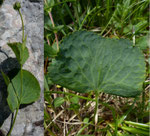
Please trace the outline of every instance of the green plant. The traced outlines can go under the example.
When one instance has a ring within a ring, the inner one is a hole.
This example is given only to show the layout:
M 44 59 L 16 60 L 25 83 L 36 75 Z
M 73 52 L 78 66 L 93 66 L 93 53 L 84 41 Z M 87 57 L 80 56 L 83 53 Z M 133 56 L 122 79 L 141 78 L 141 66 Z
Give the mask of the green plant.
M 123 39 L 117 40 L 115 39 L 103 38 L 91 32 L 82 31 L 78 31 L 70 35 L 65 38 L 60 45 L 60 51 L 57 55 L 56 59 L 52 63 L 48 69 L 49 71 L 49 75 L 52 81 L 62 86 L 81 93 L 86 93 L 92 91 L 99 93 L 99 92 L 103 92 L 115 95 L 127 97 L 134 97 L 140 94 L 142 90 L 142 86 L 145 78 L 145 66 L 144 57 L 140 49 L 136 48 L 137 47 L 132 47 L 132 43 L 127 40 Z
M 48 74 L 53 83 L 57 84 L 77 92 L 83 93 L 87 93 L 91 91 L 95 93 L 96 98 L 95 99 L 96 104 L 95 111 L 95 123 L 97 124 L 98 119 L 97 114 L 98 105 L 99 101 L 98 99 L 99 93 L 103 92 L 114 95 L 126 97 L 136 97 L 141 94 L 142 90 L 142 86 L 145 79 L 145 70 L 146 72 L 144 58 L 143 54 L 139 48 L 133 47 L 131 42 L 127 40 L 123 39 L 118 40 L 116 39 L 103 38 L 92 32 L 82 31 L 77 31 L 63 39 L 60 45 L 60 49 L 55 59 L 53 59 L 51 64 L 48 69 Z
M 45 135 L 62 135 L 63 132 L 65 136 L 75 135 L 81 133 L 81 135 L 91 134 L 104 136 L 115 135 L 117 131 L 119 135 L 122 130 L 118 126 L 118 120 L 131 107 L 130 114 L 126 115 L 126 120 L 129 120 L 137 122 L 145 123 L 144 120 L 146 119 L 145 114 L 149 112 L 146 110 L 148 98 L 148 81 L 149 83 L 148 74 L 149 72 L 148 67 L 146 67 L 145 81 L 143 87 L 141 87 L 142 95 L 139 95 L 135 102 L 133 106 L 131 106 L 135 98 L 125 98 L 107 94 L 108 93 L 100 93 L 99 97 L 98 116 L 97 128 L 95 128 L 93 112 L 94 114 L 95 98 L 94 100 L 95 94 L 93 91 L 88 93 L 79 93 L 70 89 L 64 86 L 55 85 L 56 83 L 52 83 L 51 79 L 48 73 L 49 69 L 53 63 L 56 57 L 56 61 L 60 55 L 62 49 L 63 38 L 76 31 L 85 29 L 91 31 L 95 32 L 103 37 L 116 38 L 124 38 L 129 39 L 133 41 L 133 46 L 137 46 L 143 51 L 145 58 L 143 56 L 143 62 L 146 61 L 146 66 L 149 66 L 148 52 L 149 52 L 147 41 L 148 27 L 148 10 L 149 0 L 103 0 L 67 0 L 63 1 L 57 0 L 45 0 L 45 4 L 44 13 L 45 17 L 44 28 L 45 48 L 44 46 L 45 65 L 44 69 L 45 77 L 45 114 Z M 78 105 L 80 106 L 78 109 L 78 115 L 74 112 L 72 106 L 72 102 L 70 102 L 70 97 L 78 97 L 79 99 Z M 111 123 L 114 122 L 114 130 L 107 124 L 107 122 Z M 89 123 L 85 124 L 84 122 L 84 118 L 89 118 Z M 61 103 L 57 102 L 57 97 L 61 97 Z M 54 105 L 57 105 L 58 103 L 59 107 L 55 108 Z M 136 67 L 134 67 L 132 71 L 136 71 Z M 61 121 L 63 117 L 66 122 Z M 78 52 L 78 46 L 77 46 L 76 52 Z M 56 77 L 61 76 L 56 74 L 55 74 Z M 71 119 L 74 114 L 74 120 Z M 60 112 L 62 116 L 56 116 L 59 115 Z M 120 53 L 117 51 L 116 55 Z M 89 63 L 90 66 L 94 64 Z M 132 86 L 135 87 L 136 83 Z M 131 48 L 134 48 L 131 44 Z M 133 78 L 133 81 L 137 80 Z M 80 123 L 77 126 L 76 123 Z M 106 80 L 109 79 L 107 76 Z M 66 63 L 66 65 L 71 63 Z M 70 79 L 69 83 L 72 81 Z
M 132 134 L 138 134 L 142 136 L 143 135 L 144 136 L 148 136 L 149 135 L 149 131 L 150 125 L 148 124 L 139 123 L 130 121 L 124 121 L 123 127 L 122 125 L 121 128 L 122 129 L 126 131 L 131 133 Z
M 148 27 L 149 26 L 148 21 L 149 17 L 148 13 L 149 9 L 149 0 L 119 0 L 115 1 L 111 0 L 91 0 L 81 0 L 83 1 L 75 0 L 68 0 L 61 2 L 62 1 L 50 0 L 45 0 L 45 6 L 44 10 L 45 18 L 44 26 L 45 30 L 45 39 L 49 39 L 50 43 L 53 43 L 53 40 L 57 34 L 58 39 L 63 36 L 64 36 L 70 32 L 81 29 L 85 29 L 92 30 L 102 33 L 100 34 L 112 35 L 112 36 L 116 35 L 120 37 L 126 36 L 126 37 L 131 39 L 133 35 L 139 36 L 138 35 L 147 33 Z M 51 15 L 51 19 L 49 19 L 49 15 Z M 134 30 L 134 35 L 133 33 Z
M 14 9 L 18 11 L 21 18 L 22 24 L 22 43 L 18 42 L 10 43 L 8 43 L 8 45 L 13 51 L 20 66 L 20 68 L 18 69 L 14 69 L 16 74 L 11 78 L 2 71 L 1 70 L 4 79 L 7 86 L 7 90 L 8 94 L 7 98 L 7 102 L 12 113 L 16 112 L 15 113 L 15 115 L 12 121 L 10 129 L 7 135 L 8 136 L 10 136 L 12 131 L 17 117 L 18 111 L 21 105 L 24 105 L 32 103 L 40 98 L 40 87 L 39 83 L 35 77 L 28 71 L 23 69 L 23 66 L 27 59 L 28 59 L 29 55 L 28 48 L 27 50 L 26 44 L 27 36 L 25 36 L 24 31 L 24 24 L 22 15 L 20 10 L 21 6 L 19 2 L 16 2 L 14 5 Z

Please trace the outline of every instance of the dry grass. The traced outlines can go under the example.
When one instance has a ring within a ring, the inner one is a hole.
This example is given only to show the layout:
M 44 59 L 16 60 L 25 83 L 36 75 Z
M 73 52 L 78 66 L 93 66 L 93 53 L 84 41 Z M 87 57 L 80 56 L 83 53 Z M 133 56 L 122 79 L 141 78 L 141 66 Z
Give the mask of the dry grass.
M 45 120 L 46 125 L 45 130 L 45 135 L 48 136 L 75 136 L 80 131 L 84 128 L 84 129 L 81 134 L 88 135 L 93 134 L 96 136 L 105 136 L 106 134 L 106 130 L 111 127 L 109 127 L 108 123 L 113 123 L 114 121 L 112 110 L 100 103 L 99 105 L 98 112 L 98 122 L 96 126 L 95 127 L 94 120 L 94 116 L 95 102 L 93 101 L 89 101 L 81 99 L 80 99 L 79 103 L 80 107 L 78 111 L 75 114 L 75 111 L 71 110 L 70 109 L 71 102 L 67 101 L 59 107 L 57 108 L 52 108 L 49 104 L 49 102 L 45 101 L 45 108 L 51 119 L 52 120 Z M 129 98 L 123 98 L 118 96 L 114 96 L 102 93 L 101 93 L 99 97 L 99 100 L 106 103 L 112 108 L 114 109 L 116 113 L 116 118 L 117 116 L 119 117 L 125 113 L 133 103 L 134 99 L 133 98 L 127 99 Z M 139 115 L 141 111 L 142 95 L 135 104 L 133 109 L 127 119 L 131 119 L 137 121 L 139 120 L 139 116 L 137 116 L 138 113 Z M 52 102 L 51 100 L 51 104 L 55 98 L 60 97 L 67 97 L 62 94 L 58 94 L 54 93 L 56 94 L 51 94 Z M 87 124 L 83 122 L 85 118 L 89 118 L 89 124 Z M 146 89 L 146 100 L 148 97 L 148 93 L 149 85 Z M 64 91 L 64 89 L 62 88 L 57 88 L 57 91 Z M 89 96 L 86 94 L 77 94 L 87 97 Z M 65 92 L 69 92 L 72 93 L 74 92 L 65 89 Z M 94 94 L 91 94 L 90 98 L 94 99 Z M 148 103 L 148 100 L 147 99 L 145 105 L 149 104 Z

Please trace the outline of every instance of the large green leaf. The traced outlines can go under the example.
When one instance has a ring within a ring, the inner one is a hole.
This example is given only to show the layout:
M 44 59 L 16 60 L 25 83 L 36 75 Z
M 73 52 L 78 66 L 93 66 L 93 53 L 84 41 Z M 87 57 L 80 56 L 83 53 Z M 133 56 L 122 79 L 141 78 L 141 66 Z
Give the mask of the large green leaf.
M 17 105 L 24 104 L 29 104 L 35 101 L 39 98 L 40 94 L 40 87 L 38 82 L 36 78 L 29 72 L 25 70 L 23 70 L 23 91 L 21 91 L 21 82 L 20 78 L 21 76 L 21 72 L 20 72 L 12 79 L 11 83 L 9 83 L 7 91 L 8 91 L 8 96 L 7 101 L 9 106 L 13 113 L 13 111 L 19 106 Z
M 23 65 L 25 63 L 29 56 L 29 54 L 28 50 L 26 46 L 25 46 L 23 51 L 22 49 L 23 43 L 16 42 L 14 43 L 8 43 L 8 45 L 13 51 L 14 52 L 19 63 Z
M 65 38 L 60 45 L 60 51 L 57 57 L 53 60 L 52 64 L 48 68 L 50 77 L 53 82 L 67 88 L 78 92 L 85 93 L 93 90 L 94 91 L 103 92 L 115 95 L 126 97 L 134 97 L 140 94 L 142 90 L 142 85 L 145 78 L 145 66 L 144 57 L 141 51 L 137 47 L 132 47 L 132 43 L 130 41 L 123 39 L 118 40 L 116 39 L 103 38 L 92 32 L 81 31 L 77 31 Z

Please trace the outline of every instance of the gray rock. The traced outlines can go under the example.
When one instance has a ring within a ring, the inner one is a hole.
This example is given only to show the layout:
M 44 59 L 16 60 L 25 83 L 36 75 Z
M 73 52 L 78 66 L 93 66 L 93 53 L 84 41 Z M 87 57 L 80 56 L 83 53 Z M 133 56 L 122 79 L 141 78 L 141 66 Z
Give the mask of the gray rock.
M 44 102 L 44 97 L 43 92 L 44 88 L 43 79 L 43 43 L 44 45 L 43 36 L 43 4 L 42 0 L 17 0 L 20 1 L 22 6 L 21 11 L 23 15 L 25 26 L 25 33 L 27 36 L 27 47 L 29 50 L 30 57 L 27 61 L 24 66 L 24 69 L 26 69 L 33 73 L 40 83 L 41 89 L 41 96 L 40 100 L 24 108 L 20 109 L 15 125 L 15 126 L 12 132 L 12 136 L 44 136 L 44 130 L 43 126 L 44 114 L 43 112 L 44 108 L 43 104 Z M 4 52 L 4 53 L 0 52 L 0 64 L 6 60 L 7 60 L 7 57 L 16 58 L 11 50 L 7 45 L 8 42 L 20 42 L 22 37 L 21 22 L 19 15 L 13 8 L 13 4 L 16 2 L 11 0 L 6 0 L 0 8 L 0 50 Z M 5 134 L 8 132 L 10 124 L 11 118 L 11 114 L 4 123 L 1 129 Z M 13 63 L 11 65 L 7 66 L 5 64 L 5 68 L 6 72 L 10 70 L 15 67 L 18 67 L 17 64 Z M 1 81 L 0 84 L 0 92 L 2 86 L 4 86 Z M 2 135 L 1 132 L 0 130 L 0 134 Z M 1 78 L 0 81 L 2 80 Z

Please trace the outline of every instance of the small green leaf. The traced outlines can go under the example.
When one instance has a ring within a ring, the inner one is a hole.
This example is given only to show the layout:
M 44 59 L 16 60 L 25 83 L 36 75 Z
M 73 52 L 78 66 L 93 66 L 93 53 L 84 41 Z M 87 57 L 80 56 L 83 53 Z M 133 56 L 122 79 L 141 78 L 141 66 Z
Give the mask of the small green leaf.
M 89 118 L 84 118 L 83 122 L 86 123 L 90 122 L 89 121 Z
M 147 20 L 142 20 L 144 21 L 141 21 L 137 24 L 135 26 L 135 34 L 140 32 L 141 30 L 145 29 L 148 25 L 148 24 Z
M 76 111 L 80 109 L 80 105 L 78 104 L 73 103 L 71 104 L 70 105 L 70 110 L 76 110 Z
M 107 132 L 106 136 L 112 136 L 112 135 L 108 129 Z
M 53 47 L 48 45 L 49 44 L 44 44 L 44 58 L 48 57 L 53 58 L 57 56 L 57 52 L 54 48 L 53 50 Z
M 135 46 L 139 47 L 141 50 L 147 50 L 145 49 L 150 48 L 150 44 L 149 35 L 145 35 L 147 36 L 140 37 L 136 42 Z
M 109 94 L 121 96 L 126 97 L 134 97 L 138 95 L 143 91 L 142 86 L 145 79 L 146 68 L 145 67 L 145 61 L 144 56 L 140 49 L 136 48 L 137 47 L 132 47 L 132 43 L 128 40 L 124 39 L 119 39 L 121 40 L 115 39 L 103 38 L 92 32 L 82 31 L 77 31 L 63 39 L 62 43 L 60 45 L 60 50 L 57 57 L 53 60 L 48 69 L 48 74 L 51 79 L 54 83 L 80 93 L 86 93 L 92 91 L 104 92 Z
M 44 87 L 46 91 L 49 91 L 49 88 L 47 80 L 44 74 Z
M 66 100 L 62 97 L 56 97 L 58 98 L 54 99 L 54 107 L 56 108 L 61 106 L 65 101 Z
M 73 104 L 78 104 L 79 100 L 79 98 L 75 96 L 76 97 L 72 97 L 70 100 L 70 102 L 75 103 Z
M 64 28 L 64 25 L 61 25 L 53 27 L 52 25 L 47 24 L 46 26 L 45 24 L 45 29 L 48 30 L 52 31 L 52 32 L 56 33 Z
M 3 77 L 6 85 L 7 85 L 7 87 L 10 82 L 10 80 L 8 76 L 2 71 L 1 72 Z
M 23 65 L 25 63 L 29 56 L 29 53 L 27 47 L 24 45 L 21 44 L 23 43 L 16 42 L 14 43 L 8 43 L 8 45 L 13 51 L 14 52 L 19 63 Z M 23 45 L 24 47 L 24 51 L 22 47 Z
M 38 82 L 36 78 L 29 72 L 25 70 L 23 70 L 23 91 L 21 91 L 21 82 L 20 78 L 21 76 L 21 72 L 20 72 L 13 78 L 9 84 L 7 89 L 8 93 L 7 101 L 10 108 L 13 113 L 15 109 L 21 104 L 29 104 L 37 100 L 38 98 L 39 100 L 40 94 L 40 90 L 41 90 Z

